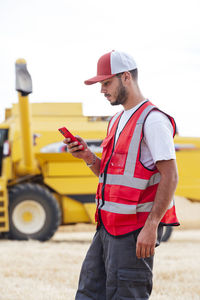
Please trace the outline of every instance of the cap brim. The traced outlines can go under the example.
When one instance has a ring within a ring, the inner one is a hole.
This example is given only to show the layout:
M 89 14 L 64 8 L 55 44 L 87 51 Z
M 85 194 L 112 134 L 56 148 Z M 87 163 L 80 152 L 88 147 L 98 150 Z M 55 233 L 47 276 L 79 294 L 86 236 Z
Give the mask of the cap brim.
M 99 82 L 103 81 L 110 78 L 114 77 L 116 74 L 111 74 L 113 75 L 99 75 L 89 79 L 83 82 L 87 85 L 91 85 L 96 83 Z

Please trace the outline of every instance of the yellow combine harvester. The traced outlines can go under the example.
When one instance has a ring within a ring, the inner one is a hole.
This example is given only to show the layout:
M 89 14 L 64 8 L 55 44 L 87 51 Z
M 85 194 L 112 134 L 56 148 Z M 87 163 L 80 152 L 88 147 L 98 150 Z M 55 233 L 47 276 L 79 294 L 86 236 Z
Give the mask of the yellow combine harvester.
M 179 183 L 176 191 L 176 195 L 182 196 L 194 202 L 200 202 L 200 174 L 199 170 L 200 162 L 200 138 L 194 137 L 185 137 L 175 136 L 175 145 L 177 161 L 179 174 Z
M 95 153 L 100 156 L 100 143 L 105 136 L 108 122 L 105 118 L 98 118 L 84 117 L 82 113 L 82 107 L 80 103 L 35 103 L 29 104 L 28 96 L 32 91 L 32 82 L 24 60 L 17 60 L 16 65 L 16 88 L 18 92 L 19 102 L 13 105 L 11 109 L 6 109 L 5 120 L 0 126 L 0 233 L 8 238 L 21 240 L 28 239 L 47 240 L 51 238 L 60 224 L 85 223 L 94 223 L 95 204 L 94 200 L 98 179 L 82 161 L 74 158 L 71 154 L 67 153 L 66 145 L 62 143 L 63 138 L 57 129 L 66 125 L 70 131 L 83 137 Z M 197 166 L 200 161 L 200 139 L 177 137 L 175 141 L 177 153 L 180 181 L 176 194 L 189 198 L 194 201 L 200 201 L 200 178 Z
M 26 68 L 26 61 L 18 60 L 16 64 L 16 90 L 18 91 L 19 103 L 13 105 L 11 109 L 6 109 L 5 120 L 0 126 L 0 169 L 1 173 L 0 182 L 0 232 L 5 236 L 12 239 L 28 239 L 49 240 L 60 224 L 64 224 L 84 222 L 94 222 L 94 215 L 95 207 L 94 202 L 97 184 L 98 180 L 82 160 L 74 159 L 71 154 L 66 152 L 66 145 L 61 141 L 65 138 L 58 131 L 59 127 L 66 126 L 75 134 L 80 134 L 98 156 L 100 141 L 104 138 L 108 122 L 83 116 L 81 103 L 35 103 L 29 104 L 28 96 L 32 91 L 31 78 Z
M 200 175 L 198 167 L 200 164 L 200 138 L 194 137 L 181 137 L 177 135 L 175 138 L 175 145 L 177 162 L 178 168 L 179 178 L 179 182 L 176 191 L 176 195 L 185 197 L 191 201 L 196 202 L 200 202 Z M 172 233 L 173 227 L 170 226 L 165 228 L 164 234 L 162 240 L 163 241 L 167 241 Z

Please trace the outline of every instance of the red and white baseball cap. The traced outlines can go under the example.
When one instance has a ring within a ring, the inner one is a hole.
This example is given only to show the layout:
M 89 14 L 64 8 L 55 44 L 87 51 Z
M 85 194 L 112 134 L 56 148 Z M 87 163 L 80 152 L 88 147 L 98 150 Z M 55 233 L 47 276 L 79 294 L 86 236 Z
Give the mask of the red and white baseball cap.
M 119 51 L 114 51 L 114 50 L 108 53 L 107 53 L 100 57 L 98 61 L 97 68 L 97 74 L 96 76 L 85 81 L 83 82 L 87 85 L 90 85 L 95 83 L 100 82 L 115 76 L 116 74 L 136 69 L 137 67 L 136 63 L 133 58 L 129 54 Z

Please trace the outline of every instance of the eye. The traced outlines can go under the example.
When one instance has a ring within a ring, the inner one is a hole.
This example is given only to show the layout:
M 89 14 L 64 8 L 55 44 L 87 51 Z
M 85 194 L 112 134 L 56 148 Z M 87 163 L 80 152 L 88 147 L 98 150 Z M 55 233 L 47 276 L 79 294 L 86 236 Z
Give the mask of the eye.
M 105 84 L 104 85 L 105 87 L 109 85 L 110 82 L 108 81 L 103 83 Z

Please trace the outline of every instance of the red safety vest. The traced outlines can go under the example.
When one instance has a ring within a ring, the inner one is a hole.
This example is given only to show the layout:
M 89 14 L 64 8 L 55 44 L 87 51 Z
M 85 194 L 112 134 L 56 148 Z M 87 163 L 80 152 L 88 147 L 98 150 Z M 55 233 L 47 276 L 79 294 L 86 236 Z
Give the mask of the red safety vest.
M 157 169 L 151 170 L 143 166 L 140 160 L 140 155 L 141 143 L 143 136 L 143 131 L 144 123 L 149 113 L 153 110 L 159 110 L 151 103 L 148 100 L 135 111 L 128 121 L 120 134 L 115 146 L 114 145 L 115 135 L 121 114 L 116 114 L 110 122 L 107 136 L 103 141 L 102 145 L 103 149 L 100 170 L 99 182 L 97 190 L 96 199 L 97 204 L 96 219 L 98 223 L 102 222 L 106 230 L 112 235 L 117 236 L 126 234 L 144 226 L 147 218 L 152 208 L 157 189 L 160 179 L 160 174 Z M 173 199 L 161 222 L 166 225 L 179 225 L 175 211 L 174 201 Z M 167 115 L 171 122 L 174 130 L 174 136 L 176 132 L 176 127 L 174 119 Z

